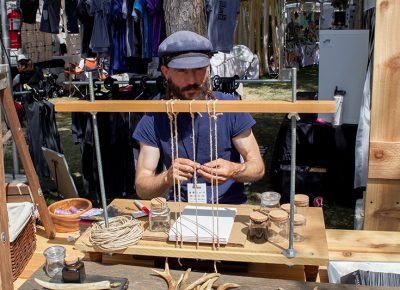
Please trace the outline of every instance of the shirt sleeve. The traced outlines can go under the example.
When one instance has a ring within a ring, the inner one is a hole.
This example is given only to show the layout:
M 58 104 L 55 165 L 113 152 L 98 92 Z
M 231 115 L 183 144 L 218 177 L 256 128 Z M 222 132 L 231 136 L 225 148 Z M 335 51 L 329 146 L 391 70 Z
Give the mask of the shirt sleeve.
M 153 147 L 160 148 L 160 144 L 157 131 L 155 127 L 155 121 L 154 123 L 155 115 L 156 114 L 145 114 L 139 122 L 134 132 L 132 137 L 139 142 L 149 145 Z
M 232 137 L 235 137 L 239 135 L 248 129 L 253 127 L 256 123 L 256 122 L 253 118 L 249 113 L 233 113 L 231 117 L 232 135 Z

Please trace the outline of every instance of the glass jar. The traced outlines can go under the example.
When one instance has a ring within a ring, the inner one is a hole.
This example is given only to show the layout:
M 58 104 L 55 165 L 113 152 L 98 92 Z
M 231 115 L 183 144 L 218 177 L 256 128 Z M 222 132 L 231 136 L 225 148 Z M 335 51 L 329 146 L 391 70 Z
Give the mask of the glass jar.
M 280 207 L 280 208 L 289 214 L 290 214 L 290 203 L 284 203 L 286 204 L 282 204 Z M 297 210 L 295 204 L 294 207 L 294 213 L 297 213 Z
M 155 232 L 168 232 L 170 228 L 170 210 L 167 203 L 165 198 L 153 198 L 151 201 L 151 206 L 149 216 L 149 230 Z
M 294 217 L 294 234 L 293 238 L 295 242 L 300 242 L 304 241 L 305 237 L 306 219 L 302 214 L 295 214 Z
M 79 260 L 79 258 L 75 256 L 69 256 L 71 257 L 66 257 L 64 260 L 64 267 L 62 270 L 62 274 L 63 282 L 68 283 L 83 283 L 86 278 L 85 268 L 83 262 Z
M 309 198 L 307 195 L 303 194 L 295 194 L 294 198 L 294 202 L 297 208 L 297 213 L 304 215 L 307 219 L 308 215 L 309 202 Z
M 52 246 L 48 248 L 43 252 L 43 253 L 46 259 L 45 267 L 45 271 L 48 276 L 50 277 L 54 277 L 57 273 L 61 272 L 64 266 L 65 251 L 66 251 L 64 247 L 62 246 Z
M 268 192 L 263 192 L 262 194 L 260 207 L 260 211 L 263 213 L 268 214 L 271 209 L 275 209 L 280 207 L 280 200 L 281 196 L 279 193 L 270 191 Z
M 268 216 L 260 212 L 256 211 L 255 211 L 250 214 L 249 233 L 249 240 L 255 243 L 264 243 L 267 241 L 268 237 Z
M 288 237 L 288 223 L 289 217 L 288 213 L 283 210 L 279 209 L 275 209 L 277 210 L 271 210 L 269 213 L 269 218 L 270 222 L 268 232 L 268 241 L 272 242 L 273 243 L 280 243 L 286 241 Z

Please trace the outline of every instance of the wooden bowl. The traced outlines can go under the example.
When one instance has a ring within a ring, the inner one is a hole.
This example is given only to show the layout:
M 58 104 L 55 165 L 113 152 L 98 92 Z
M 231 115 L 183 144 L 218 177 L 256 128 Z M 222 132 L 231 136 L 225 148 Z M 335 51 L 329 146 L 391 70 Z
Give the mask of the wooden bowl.
M 92 208 L 92 204 L 89 200 L 82 198 L 71 198 L 69 199 L 65 199 L 54 203 L 48 206 L 49 212 L 55 226 L 55 230 L 60 233 L 73 232 L 79 231 L 79 223 L 80 219 L 79 216 Z M 78 213 L 69 215 L 59 215 L 55 214 L 55 210 L 59 208 L 65 210 L 69 210 L 73 206 L 79 210 L 81 210 Z

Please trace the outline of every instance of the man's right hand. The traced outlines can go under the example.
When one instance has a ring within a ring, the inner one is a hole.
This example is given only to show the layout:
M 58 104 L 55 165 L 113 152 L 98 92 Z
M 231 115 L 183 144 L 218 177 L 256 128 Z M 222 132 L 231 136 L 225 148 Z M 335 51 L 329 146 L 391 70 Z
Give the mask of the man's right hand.
M 191 160 L 183 158 L 176 158 L 172 163 L 170 167 L 167 171 L 166 178 L 166 182 L 171 186 L 179 181 L 186 181 L 190 180 L 193 176 L 193 174 L 196 170 L 200 168 L 200 164 Z

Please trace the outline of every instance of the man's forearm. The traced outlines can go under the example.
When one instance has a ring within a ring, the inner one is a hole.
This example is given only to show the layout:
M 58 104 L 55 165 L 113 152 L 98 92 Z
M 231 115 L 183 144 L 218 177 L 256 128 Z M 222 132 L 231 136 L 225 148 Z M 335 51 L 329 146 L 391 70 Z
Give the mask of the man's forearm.
M 145 199 L 151 199 L 162 195 L 172 186 L 168 183 L 167 176 L 167 171 L 163 171 L 163 172 L 157 175 L 153 176 L 137 176 L 136 181 L 136 191 L 140 198 Z
M 247 161 L 244 163 L 234 163 L 236 168 L 230 177 L 234 180 L 238 182 L 252 182 L 256 181 L 260 179 L 264 176 L 265 169 L 264 168 L 264 164 L 256 161 Z

